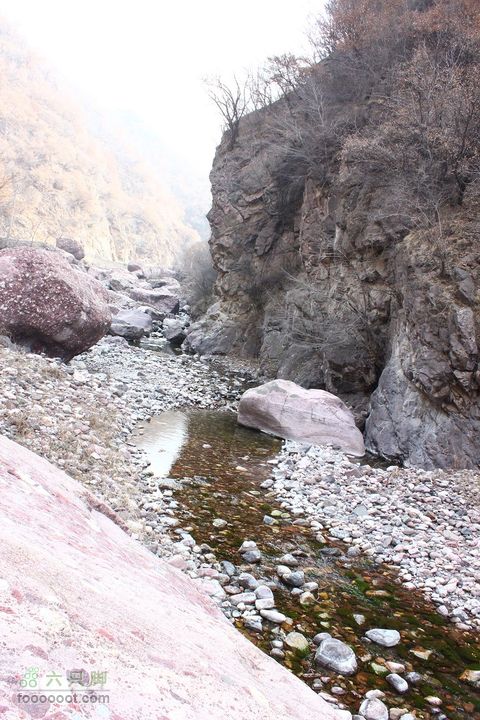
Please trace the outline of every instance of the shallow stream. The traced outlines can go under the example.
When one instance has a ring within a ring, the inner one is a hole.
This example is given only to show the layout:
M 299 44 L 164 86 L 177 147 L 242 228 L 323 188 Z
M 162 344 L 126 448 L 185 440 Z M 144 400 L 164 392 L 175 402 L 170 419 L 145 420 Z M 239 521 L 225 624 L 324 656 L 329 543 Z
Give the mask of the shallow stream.
M 313 652 L 304 659 L 288 651 L 282 662 L 306 682 L 329 695 L 335 695 L 342 706 L 356 713 L 366 690 L 377 687 L 386 693 L 385 703 L 390 707 L 415 709 L 417 718 L 446 717 L 450 720 L 480 719 L 480 694 L 459 677 L 467 669 L 480 669 L 480 649 L 474 633 L 456 631 L 422 595 L 403 588 L 398 582 L 394 568 L 374 566 L 366 559 L 345 559 L 346 546 L 339 541 L 322 545 L 316 541 L 310 527 L 299 525 L 277 502 L 273 493 L 259 487 L 269 477 L 281 444 L 277 439 L 237 426 L 234 414 L 224 411 L 167 411 L 136 430 L 135 443 L 145 451 L 155 475 L 187 480 L 175 494 L 179 507 L 177 517 L 198 543 L 208 544 L 219 561 L 228 560 L 242 570 L 276 583 L 276 608 L 293 620 L 293 628 L 311 640 L 315 634 L 326 631 L 353 647 L 360 662 L 357 674 L 347 679 L 313 664 Z M 275 569 L 282 555 L 292 551 L 297 554 L 308 581 L 316 581 L 319 585 L 314 604 L 305 608 L 277 578 Z M 421 673 L 423 679 L 404 695 L 397 695 L 385 679 L 385 660 L 401 663 L 410 671 Z M 386 649 L 362 639 L 366 630 L 376 627 L 398 629 L 403 639 L 397 647 Z M 240 630 L 268 653 L 273 639 L 278 638 L 278 629 L 265 621 L 262 635 L 246 631 L 240 618 L 237 623 Z M 245 539 L 256 541 L 263 557 L 261 565 L 246 565 L 237 551 Z M 443 703 L 436 710 L 424 699 L 429 696 L 439 697 Z M 227 520 L 226 528 L 216 529 L 212 524 L 215 518 Z M 274 516 L 277 524 L 268 526 L 262 521 L 265 515 Z M 353 616 L 363 615 L 365 619 L 360 625 Z

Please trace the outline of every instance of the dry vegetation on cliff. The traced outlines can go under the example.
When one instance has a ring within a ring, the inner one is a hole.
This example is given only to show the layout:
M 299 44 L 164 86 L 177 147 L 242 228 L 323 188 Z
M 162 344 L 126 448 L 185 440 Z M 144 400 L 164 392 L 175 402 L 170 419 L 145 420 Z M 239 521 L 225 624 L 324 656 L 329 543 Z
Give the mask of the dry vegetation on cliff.
M 87 116 L 83 110 L 59 85 L 42 63 L 28 51 L 8 25 L 1 23 L 0 28 L 0 99 L 2 108 L 0 114 L 0 242 L 4 244 L 13 239 L 54 243 L 59 236 L 70 236 L 82 241 L 89 256 L 122 261 L 145 258 L 164 264 L 171 263 L 181 246 L 198 238 L 196 232 L 184 223 L 181 209 L 172 195 L 160 185 L 146 164 L 126 148 L 116 152 L 114 142 L 109 145 L 92 134 Z

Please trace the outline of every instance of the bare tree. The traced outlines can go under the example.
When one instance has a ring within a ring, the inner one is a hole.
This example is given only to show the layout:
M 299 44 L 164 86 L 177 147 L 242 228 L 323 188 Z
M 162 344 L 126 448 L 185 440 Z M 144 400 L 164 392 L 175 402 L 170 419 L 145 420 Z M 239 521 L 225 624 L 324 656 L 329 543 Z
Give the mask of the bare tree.
M 253 108 L 251 94 L 251 78 L 248 74 L 242 82 L 235 75 L 231 87 L 218 77 L 205 80 L 208 88 L 208 95 L 217 107 L 224 122 L 225 129 L 229 134 L 229 149 L 232 150 L 238 138 L 240 119 Z

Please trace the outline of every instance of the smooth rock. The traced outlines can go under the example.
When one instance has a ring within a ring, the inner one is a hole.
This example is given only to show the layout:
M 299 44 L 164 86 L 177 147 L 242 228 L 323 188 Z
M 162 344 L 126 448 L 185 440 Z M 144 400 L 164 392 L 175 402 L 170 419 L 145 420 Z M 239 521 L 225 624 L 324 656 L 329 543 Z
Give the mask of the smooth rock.
M 77 483 L 42 458 L 0 436 L 0 543 L 2 559 L 2 578 L 15 593 L 2 593 L 1 631 L 3 671 L 0 675 L 0 694 L 3 713 L 12 718 L 29 717 L 16 703 L 17 691 L 13 692 L 12 675 L 34 665 L 44 679 L 53 671 L 63 674 L 68 667 L 105 670 L 116 688 L 110 695 L 106 716 L 99 705 L 85 705 L 80 711 L 85 720 L 107 716 L 138 720 L 149 718 L 184 718 L 188 720 L 224 720 L 230 718 L 273 720 L 335 720 L 335 711 L 290 672 L 274 662 L 228 623 L 218 607 L 186 576 L 153 554 L 123 531 L 114 512 Z M 47 716 L 65 713 L 52 707 Z
M 275 610 L 266 609 L 260 611 L 260 615 L 265 619 L 275 624 L 280 624 L 284 623 L 286 619 L 287 619 L 285 615 Z
M 357 428 L 352 414 L 341 399 L 323 390 L 307 390 L 290 381 L 280 379 L 271 381 L 260 386 L 246 391 L 240 400 L 238 414 L 238 423 L 281 437 L 321 445 L 331 444 L 339 447 L 349 454 L 360 457 L 364 455 L 365 451 L 362 434 Z
M 327 638 L 322 641 L 317 649 L 315 656 L 315 662 L 320 665 L 327 667 L 343 675 L 350 675 L 355 673 L 357 669 L 357 661 L 354 651 L 345 643 L 337 639 L 331 638 Z
M 308 641 L 305 636 L 298 632 L 291 632 L 286 635 L 284 643 L 289 649 L 302 656 L 308 655 L 310 651 L 310 647 Z
M 111 334 L 127 338 L 132 340 L 141 338 L 145 335 L 149 335 L 152 330 L 153 325 L 150 315 L 137 309 L 131 310 L 121 310 L 113 317 L 110 329 Z
M 366 720 L 389 720 L 389 714 L 387 706 L 378 698 L 373 698 L 371 699 L 367 699 L 362 702 L 359 712 Z
M 400 676 L 396 673 L 392 673 L 388 675 L 387 674 L 386 679 L 389 683 L 398 693 L 402 694 L 407 692 L 409 688 L 407 681 Z
M 365 633 L 366 637 L 377 644 L 386 647 L 392 647 L 397 646 L 401 639 L 399 632 L 397 630 L 381 629 L 372 629 Z

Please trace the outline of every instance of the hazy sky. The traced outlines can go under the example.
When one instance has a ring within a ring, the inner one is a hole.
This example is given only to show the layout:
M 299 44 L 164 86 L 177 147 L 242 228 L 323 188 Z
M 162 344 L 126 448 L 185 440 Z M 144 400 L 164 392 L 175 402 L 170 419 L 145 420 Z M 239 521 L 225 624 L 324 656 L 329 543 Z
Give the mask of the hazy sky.
M 75 86 L 79 88 L 104 111 L 135 113 L 172 146 L 179 155 L 187 156 L 202 173 L 208 173 L 214 149 L 219 139 L 218 119 L 206 96 L 202 80 L 207 75 L 219 74 L 224 75 L 260 64 L 269 55 L 302 50 L 308 17 L 322 12 L 323 0 L 66 0 L 0 0 L 0 9 L 6 18 L 14 22 L 33 49 L 39 52 Z

